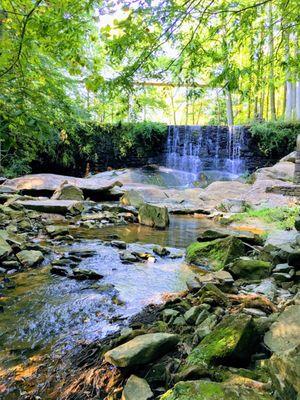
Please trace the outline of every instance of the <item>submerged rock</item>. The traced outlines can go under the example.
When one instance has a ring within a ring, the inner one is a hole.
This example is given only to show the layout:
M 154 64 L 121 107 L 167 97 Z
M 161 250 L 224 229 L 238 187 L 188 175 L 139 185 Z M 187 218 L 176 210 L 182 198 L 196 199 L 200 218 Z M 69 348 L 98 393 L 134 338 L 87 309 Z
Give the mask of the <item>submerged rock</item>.
M 143 365 L 148 363 L 165 354 L 175 347 L 179 341 L 179 337 L 175 334 L 161 333 L 154 333 L 150 334 L 141 335 L 105 353 L 104 357 L 106 361 L 118 367 L 129 367 L 137 365 Z
M 267 261 L 257 260 L 246 257 L 242 257 L 235 260 L 228 268 L 234 278 L 241 278 L 253 280 L 259 279 L 263 279 L 269 276 L 271 272 L 272 268 L 272 264 Z
M 16 255 L 18 259 L 21 263 L 23 265 L 26 267 L 32 267 L 37 265 L 43 261 L 44 257 L 41 251 L 33 250 L 24 250 L 20 252 L 16 254 Z
M 131 375 L 127 381 L 123 391 L 121 400 L 147 400 L 151 398 L 152 398 L 153 394 L 149 385 L 145 379 L 140 378 L 135 375 Z
M 65 226 L 53 225 L 49 225 L 45 227 L 46 231 L 51 237 L 67 235 L 69 233 L 68 229 L 69 228 Z
M 73 277 L 73 272 L 71 268 L 67 266 L 56 265 L 52 265 L 50 272 L 55 275 L 70 277 Z
M 243 314 L 233 315 L 224 317 L 223 319 L 210 334 L 205 337 L 196 348 L 194 348 L 187 358 L 186 366 L 195 365 L 203 365 L 220 364 L 224 365 L 233 364 L 246 364 L 253 350 L 252 346 L 255 341 L 253 325 L 251 316 Z
M 236 258 L 244 254 L 245 250 L 245 247 L 242 241 L 234 237 L 231 236 L 223 239 L 217 239 L 212 241 L 199 243 L 200 242 L 195 242 L 190 245 L 187 249 L 186 254 L 186 259 L 188 263 L 198 265 L 210 266 L 215 270 L 219 270 L 223 268 L 231 262 Z
M 254 389 L 243 386 L 233 385 L 229 382 L 220 383 L 202 380 L 194 381 L 178 382 L 174 387 L 174 388 L 165 393 L 161 398 L 161 400 L 272 400 L 272 398 L 269 394 L 260 392 Z
M 73 269 L 73 274 L 75 279 L 80 280 L 85 280 L 85 279 L 89 280 L 93 280 L 102 279 L 103 277 L 104 276 L 95 271 L 87 269 L 77 267 Z
M 167 248 L 159 246 L 154 246 L 153 248 L 153 252 L 161 257 L 162 257 L 170 255 L 170 251 Z
M 162 229 L 166 228 L 169 224 L 169 216 L 168 211 L 166 207 L 161 207 L 153 205 L 147 204 L 145 204 L 140 207 L 139 211 L 138 218 L 140 224 L 161 229 Z

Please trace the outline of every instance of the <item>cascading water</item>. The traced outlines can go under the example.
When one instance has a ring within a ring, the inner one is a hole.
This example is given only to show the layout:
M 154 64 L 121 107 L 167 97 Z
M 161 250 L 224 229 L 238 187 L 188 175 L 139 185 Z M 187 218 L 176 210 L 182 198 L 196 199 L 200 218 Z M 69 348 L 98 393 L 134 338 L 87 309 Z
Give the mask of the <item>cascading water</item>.
M 244 129 L 240 126 L 229 127 L 211 126 L 202 127 L 200 126 L 169 126 L 166 153 L 166 167 L 186 173 L 181 176 L 185 184 L 191 184 L 204 178 L 199 174 L 210 175 L 210 180 L 229 179 L 235 179 L 245 171 L 245 163 L 242 157 L 242 152 L 244 144 Z
M 168 150 L 166 164 L 170 168 L 187 172 L 197 175 L 201 168 L 201 159 L 200 155 L 202 138 L 201 131 L 201 127 L 177 126 L 169 127 L 167 146 Z
M 244 140 L 244 131 L 243 127 L 239 126 L 229 126 L 228 143 L 228 158 L 226 161 L 226 169 L 234 175 L 239 175 L 243 173 L 245 168 L 244 162 L 241 158 L 241 150 Z

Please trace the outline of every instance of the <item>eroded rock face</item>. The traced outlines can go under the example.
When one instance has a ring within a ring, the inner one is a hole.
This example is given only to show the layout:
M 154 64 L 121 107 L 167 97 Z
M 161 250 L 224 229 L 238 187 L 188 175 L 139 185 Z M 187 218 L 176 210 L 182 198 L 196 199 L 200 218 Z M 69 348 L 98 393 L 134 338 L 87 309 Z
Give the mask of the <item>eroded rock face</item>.
M 197 242 L 193 243 L 187 248 L 186 255 L 186 259 L 188 263 L 198 265 L 210 266 L 215 270 L 219 270 L 223 268 L 231 262 L 236 258 L 244 254 L 245 250 L 244 245 L 242 241 L 232 236 L 222 239 L 217 239 L 212 241 L 206 242 Z
M 118 367 L 129 367 L 137 365 L 144 365 L 154 360 L 159 356 L 161 356 L 174 348 L 179 341 L 179 337 L 177 335 L 165 333 L 155 333 L 151 334 L 147 334 L 139 336 L 105 353 L 104 357 L 106 361 Z
M 166 207 L 161 207 L 148 204 L 145 204 L 140 207 L 139 211 L 138 218 L 140 224 L 161 229 L 162 229 L 166 228 L 169 224 L 169 216 L 168 211 Z
M 192 350 L 187 359 L 186 366 L 196 365 L 203 365 L 205 366 L 215 364 L 229 365 L 240 364 L 246 364 L 249 359 L 251 352 L 253 351 L 252 346 L 255 340 L 251 316 L 243 314 L 233 315 L 224 317 L 222 321 L 218 324 L 214 330 L 201 341 L 199 345 Z
M 193 381 L 179 382 L 170 390 L 162 396 L 161 400 L 226 400 L 272 400 L 271 396 L 265 393 L 259 392 L 255 389 L 239 386 L 235 386 L 229 383 L 219 383 L 201 380 L 197 381 Z
M 94 176 L 90 178 L 81 178 L 52 174 L 34 174 L 32 175 L 26 175 L 18 178 L 7 180 L 5 181 L 5 185 L 19 191 L 24 194 L 52 196 L 57 189 L 66 182 L 70 185 L 75 186 L 83 191 L 84 196 L 97 200 L 111 198 L 119 199 L 123 193 L 111 191 L 117 186 L 122 186 L 121 182 L 111 179 L 109 180 L 104 177 L 100 177 Z

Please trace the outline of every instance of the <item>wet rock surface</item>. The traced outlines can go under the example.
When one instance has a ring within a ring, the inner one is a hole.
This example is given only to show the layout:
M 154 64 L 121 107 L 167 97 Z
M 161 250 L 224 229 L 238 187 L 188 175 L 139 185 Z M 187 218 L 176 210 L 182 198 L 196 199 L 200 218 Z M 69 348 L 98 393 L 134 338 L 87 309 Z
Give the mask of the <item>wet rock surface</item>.
M 211 400 L 215 398 L 252 400 L 287 399 L 296 400 L 299 392 L 299 238 L 296 230 L 278 232 L 267 239 L 255 233 L 212 227 L 190 233 L 186 222 L 177 226 L 179 235 L 189 238 L 188 243 L 171 246 L 176 240 L 172 237 L 173 219 L 168 212 L 195 214 L 196 227 L 205 226 L 204 214 L 212 213 L 210 223 L 225 213 L 232 213 L 263 204 L 282 205 L 292 200 L 264 191 L 270 181 L 288 182 L 291 170 L 290 161 L 283 161 L 274 167 L 257 171 L 254 185 L 237 182 L 214 182 L 205 189 L 193 188 L 181 190 L 134 182 L 127 172 L 110 173 L 82 180 L 78 178 L 38 175 L 5 182 L 1 187 L 3 196 L 0 202 L 0 308 L 4 326 L 2 340 L 5 344 L 6 366 L 16 363 L 19 352 L 31 368 L 33 361 L 30 357 L 38 347 L 44 351 L 38 375 L 43 382 L 46 373 L 51 390 L 59 385 L 59 394 L 55 398 L 106 399 L 196 399 Z M 31 390 L 27 378 L 18 383 L 17 398 L 24 399 L 32 395 L 47 398 L 49 392 L 37 384 Z M 55 337 L 60 337 L 67 351 L 71 349 L 75 359 L 55 351 L 56 368 L 44 358 Z M 147 307 L 129 322 L 130 318 L 148 303 L 157 304 Z M 27 198 L 24 194 L 44 195 L 48 198 Z M 124 194 L 120 203 L 105 203 L 109 199 L 118 199 Z M 9 320 L 10 310 L 14 310 L 16 321 Z M 23 311 L 19 299 L 25 298 Z M 11 339 L 18 335 L 21 344 Z M 224 211 L 217 210 L 221 204 L 225 205 Z M 26 297 L 32 290 L 32 298 Z

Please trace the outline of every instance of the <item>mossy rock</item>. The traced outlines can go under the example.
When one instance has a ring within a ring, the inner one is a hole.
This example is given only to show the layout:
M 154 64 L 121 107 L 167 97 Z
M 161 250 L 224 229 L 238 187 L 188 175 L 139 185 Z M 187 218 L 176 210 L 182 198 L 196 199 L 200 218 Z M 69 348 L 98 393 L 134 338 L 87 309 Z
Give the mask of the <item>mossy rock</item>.
M 232 262 L 238 257 L 242 256 L 245 252 L 245 246 L 241 240 L 237 238 L 231 236 L 223 239 L 218 239 L 208 242 L 195 242 L 190 245 L 187 249 L 186 254 L 186 261 L 191 264 L 209 266 L 216 270 L 222 269 L 227 265 Z
M 232 265 L 228 267 L 228 269 L 235 279 L 239 278 L 255 280 L 259 279 L 263 279 L 269 276 L 271 272 L 272 268 L 272 264 L 267 261 L 257 260 L 244 257 L 235 260 Z
M 260 392 L 254 389 L 243 386 L 238 386 L 228 385 L 225 383 L 219 383 L 208 381 L 200 380 L 198 381 L 192 381 L 180 382 L 175 385 L 174 388 L 165 393 L 161 398 L 161 400 L 272 400 L 272 398 L 269 394 Z
M 169 224 L 169 215 L 168 211 L 166 207 L 161 207 L 153 205 L 147 204 L 145 204 L 140 207 L 138 215 L 138 219 L 140 224 L 160 229 L 162 229 L 166 228 Z
M 229 365 L 238 366 L 247 364 L 249 360 L 256 339 L 251 316 L 243 314 L 237 315 L 230 315 L 223 318 L 223 319 L 210 334 L 205 337 L 196 348 L 194 348 L 187 358 L 186 363 L 187 366 L 194 365 Z

